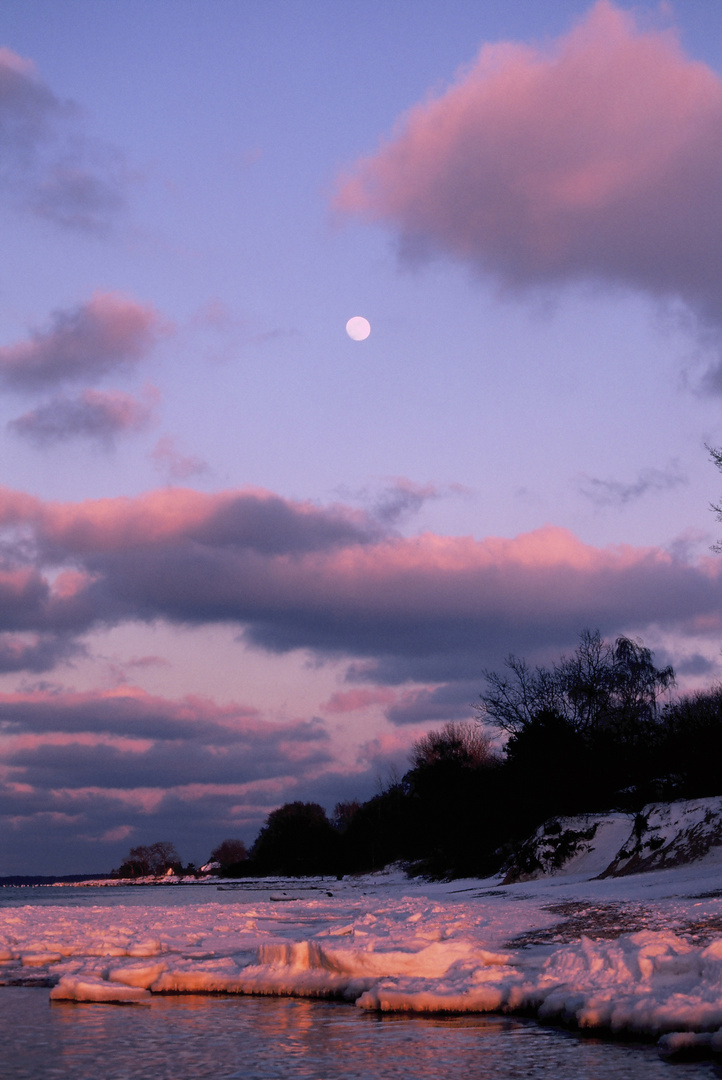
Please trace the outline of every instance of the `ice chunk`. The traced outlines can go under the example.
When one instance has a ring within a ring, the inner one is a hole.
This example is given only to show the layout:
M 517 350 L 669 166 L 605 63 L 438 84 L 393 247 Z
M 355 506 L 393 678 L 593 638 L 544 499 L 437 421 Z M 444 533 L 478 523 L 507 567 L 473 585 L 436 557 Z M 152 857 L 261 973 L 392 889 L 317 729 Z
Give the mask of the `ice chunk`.
M 121 985 L 96 978 L 82 978 L 70 976 L 63 976 L 58 984 L 50 992 L 50 998 L 54 1000 L 70 1000 L 82 1002 L 92 1002 L 119 1003 L 141 1001 L 151 999 L 148 990 L 138 987 Z
M 109 981 L 131 987 L 140 987 L 148 990 L 159 978 L 166 969 L 166 964 L 162 964 L 123 967 L 110 970 L 108 974 Z

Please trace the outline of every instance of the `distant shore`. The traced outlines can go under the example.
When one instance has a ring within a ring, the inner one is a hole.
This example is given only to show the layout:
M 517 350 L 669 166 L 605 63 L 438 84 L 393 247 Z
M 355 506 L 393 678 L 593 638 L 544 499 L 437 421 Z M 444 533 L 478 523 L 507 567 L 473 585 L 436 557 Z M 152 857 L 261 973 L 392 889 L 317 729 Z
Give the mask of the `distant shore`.
M 72 886 L 97 887 L 135 885 L 207 884 L 220 880 L 210 875 L 199 877 L 193 875 L 185 876 L 170 875 L 158 877 L 150 876 L 131 878 L 120 878 L 106 874 L 94 874 L 86 875 L 78 874 L 74 875 L 16 875 L 0 877 L 0 887 Z
M 50 875 L 14 875 L 0 876 L 0 887 L 16 887 L 64 884 L 71 885 L 84 884 L 91 881 L 95 884 L 105 884 L 110 882 L 110 874 L 92 874 Z

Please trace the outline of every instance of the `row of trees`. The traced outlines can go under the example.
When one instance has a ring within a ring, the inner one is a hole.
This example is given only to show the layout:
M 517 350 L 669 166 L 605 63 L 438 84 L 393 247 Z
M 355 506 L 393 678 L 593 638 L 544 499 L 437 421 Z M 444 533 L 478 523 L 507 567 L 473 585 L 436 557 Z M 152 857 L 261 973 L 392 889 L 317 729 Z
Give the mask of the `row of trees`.
M 200 872 L 193 862 L 184 866 L 174 844 L 169 841 L 158 841 L 149 846 L 139 846 L 131 848 L 119 870 L 114 872 L 119 878 L 161 877 L 169 873 L 179 875 L 198 876 Z M 224 876 L 239 876 L 244 869 L 248 855 L 245 845 L 241 839 L 226 839 L 211 852 L 209 863 L 213 870 Z
M 657 668 L 650 650 L 627 636 L 604 642 L 599 632 L 584 631 L 574 655 L 535 669 L 512 654 L 501 672 L 485 671 L 486 688 L 477 707 L 477 723 L 449 724 L 420 738 L 411 749 L 409 770 L 401 777 L 393 777 L 372 800 L 338 803 L 331 820 L 317 803 L 292 802 L 272 811 L 248 854 L 241 840 L 226 840 L 211 853 L 211 865 L 221 874 L 320 874 L 372 870 L 400 860 L 419 871 L 437 875 L 474 874 L 495 870 L 524 838 L 548 817 L 620 809 L 635 811 L 651 800 L 708 796 L 722 793 L 722 685 L 672 700 L 675 677 L 672 667 Z M 182 869 L 173 844 L 162 842 L 132 849 L 120 870 L 121 876 L 136 877 Z M 487 731 L 494 728 L 508 736 L 503 751 L 496 752 Z M 714 464 L 722 471 L 722 449 L 707 447 Z M 710 507 L 722 522 L 722 503 Z M 713 547 L 722 553 L 722 541 Z
M 412 748 L 409 770 L 366 803 L 353 802 L 336 805 L 332 820 L 318 804 L 290 803 L 271 814 L 253 846 L 250 862 L 262 872 L 276 871 L 286 873 L 375 869 L 397 859 L 434 875 L 480 873 L 495 870 L 532 830 L 550 816 L 621 809 L 635 812 L 650 800 L 705 796 L 722 793 L 718 762 L 722 759 L 722 686 L 672 700 L 675 678 L 672 666 L 656 667 L 650 649 L 623 635 L 612 642 L 603 641 L 599 632 L 584 631 L 574 654 L 548 666 L 530 668 L 526 661 L 510 655 L 502 672 L 485 672 L 486 688 L 479 698 L 478 724 L 450 724 L 421 738 Z M 495 729 L 508 737 L 503 750 L 496 754 L 486 732 Z M 722 472 L 722 449 L 708 448 L 712 461 Z M 722 503 L 710 507 L 722 522 Z
M 246 871 L 265 873 L 343 873 L 376 869 L 399 859 L 419 872 L 442 876 L 492 873 L 540 823 L 552 816 L 620 809 L 636 813 L 648 801 L 722 794 L 722 780 L 718 765 L 722 744 L 722 686 L 673 699 L 674 669 L 656 666 L 650 649 L 626 636 L 607 643 L 598 632 L 585 631 L 574 654 L 548 666 L 532 668 L 515 656 L 509 657 L 502 672 L 486 672 L 486 688 L 479 701 L 477 722 L 451 723 L 422 737 L 412 748 L 408 772 L 390 780 L 372 800 L 338 804 L 331 818 L 315 803 L 289 803 L 272 813 L 253 845 Z M 508 736 L 503 750 L 494 750 L 493 729 Z
M 176 873 L 182 873 L 184 869 L 181 860 L 173 843 L 169 841 L 158 841 L 149 846 L 140 845 L 131 849 L 125 860 L 117 872 L 120 878 L 134 878 L 150 876 L 161 877 L 169 871 Z M 190 872 L 194 871 L 195 867 L 190 867 Z
M 722 794 L 718 763 L 722 758 L 722 686 L 672 699 L 675 680 L 672 667 L 657 667 L 650 649 L 624 636 L 612 643 L 603 640 L 598 632 L 585 631 L 574 654 L 548 666 L 532 668 L 516 656 L 509 657 L 502 672 L 487 672 L 476 721 L 449 724 L 420 738 L 411 749 L 407 773 L 391 778 L 371 800 L 338 803 L 331 818 L 317 803 L 291 802 L 271 812 L 248 854 L 241 840 L 226 840 L 211 853 L 212 867 L 223 876 L 337 874 L 377 869 L 399 860 L 418 872 L 439 876 L 483 874 L 494 871 L 535 828 L 551 816 L 622 809 L 636 813 L 648 801 Z M 181 865 L 172 844 L 132 849 L 120 874 L 162 874 Z M 495 749 L 494 730 L 507 737 L 503 750 Z

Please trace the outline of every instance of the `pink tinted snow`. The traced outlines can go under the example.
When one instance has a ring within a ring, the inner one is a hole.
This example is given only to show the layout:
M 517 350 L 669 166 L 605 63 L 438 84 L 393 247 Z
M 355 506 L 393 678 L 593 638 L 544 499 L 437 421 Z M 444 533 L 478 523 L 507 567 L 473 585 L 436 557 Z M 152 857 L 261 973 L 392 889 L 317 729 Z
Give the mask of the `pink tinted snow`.
M 661 1046 L 667 1052 L 722 1049 L 722 846 L 711 844 L 702 860 L 623 877 L 589 878 L 592 867 L 599 873 L 593 849 L 571 860 L 567 871 L 507 886 L 499 879 L 436 883 L 408 881 L 400 871 L 330 882 L 276 883 L 269 888 L 285 888 L 284 903 L 257 882 L 218 894 L 212 886 L 200 886 L 202 903 L 187 889 L 163 905 L 18 907 L 0 909 L 0 983 L 21 982 L 24 968 L 33 981 L 44 974 L 54 983 L 51 999 L 102 1002 L 152 1001 L 154 993 L 217 992 L 339 998 L 371 1010 L 431 1012 L 533 1011 L 543 1020 L 636 1035 L 664 1037 Z M 647 807 L 647 835 L 663 836 L 664 844 L 654 843 L 653 851 L 670 850 L 722 805 L 721 799 Z M 611 838 L 630 837 L 616 816 L 600 820 L 598 863 L 615 857 Z

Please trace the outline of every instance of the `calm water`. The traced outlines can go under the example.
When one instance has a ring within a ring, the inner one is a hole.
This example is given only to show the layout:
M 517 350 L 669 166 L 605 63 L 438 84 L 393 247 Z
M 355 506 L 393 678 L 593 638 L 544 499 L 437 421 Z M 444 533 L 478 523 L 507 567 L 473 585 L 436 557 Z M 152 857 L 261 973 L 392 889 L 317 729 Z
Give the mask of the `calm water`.
M 74 887 L 42 886 L 0 887 L 0 908 L 26 905 L 39 906 L 110 907 L 119 905 L 142 906 L 160 906 L 211 903 L 253 903 L 267 901 L 271 896 L 284 895 L 311 898 L 316 894 L 325 895 L 326 889 L 332 889 L 334 884 L 310 886 L 306 884 L 290 885 L 285 881 L 277 885 L 270 886 L 261 882 L 245 883 L 242 888 L 233 887 L 220 889 L 214 884 L 154 886 Z
M 48 1002 L 47 990 L 31 988 L 0 988 L 1 1076 L 6 1080 L 52 1080 L 71 1077 L 77 1080 L 148 1080 L 293 1078 L 297 1080 L 382 1080 L 399 1077 L 426 1080 L 503 1080 L 530 1078 L 550 1080 L 701 1080 L 721 1075 L 711 1063 L 671 1064 L 660 1059 L 654 1047 L 607 1043 L 540 1027 L 533 1022 L 485 1017 L 431 1018 L 372 1015 L 348 1005 L 292 999 L 184 996 L 154 998 L 150 1005 L 115 1006 Z
M 660 1058 L 655 1047 L 586 1038 L 524 1020 L 485 1016 L 441 1017 L 370 1014 L 351 1005 L 295 999 L 207 996 L 156 996 L 148 1004 L 123 1006 L 50 1002 L 47 987 L 0 987 L 0 1079 L 5 1080 L 197 1080 L 264 1080 L 270 1078 L 306 1080 L 382 1080 L 399 1077 L 417 1080 L 661 1080 L 706 1080 L 722 1076 L 722 1069 L 710 1062 L 670 1063 Z M 92 907 L 125 904 L 249 903 L 268 897 L 268 887 L 236 893 L 203 886 L 96 889 L 0 888 L 0 906 L 67 904 Z

